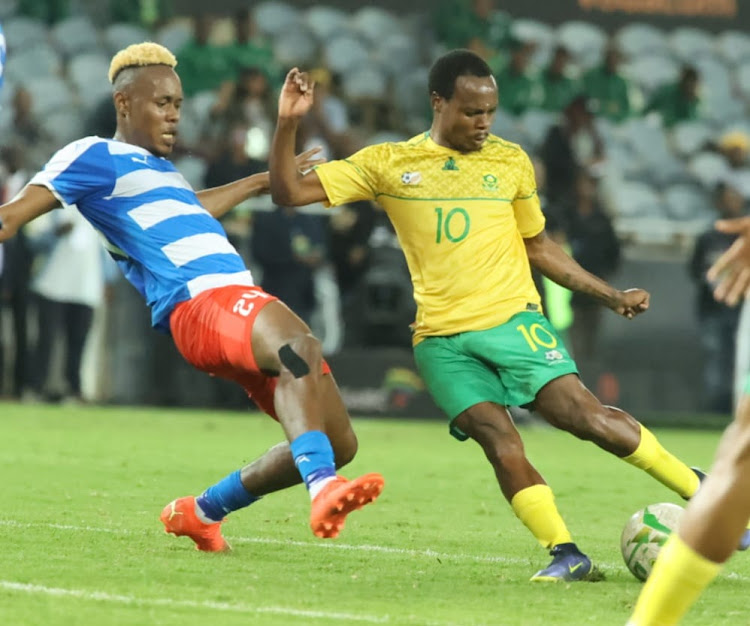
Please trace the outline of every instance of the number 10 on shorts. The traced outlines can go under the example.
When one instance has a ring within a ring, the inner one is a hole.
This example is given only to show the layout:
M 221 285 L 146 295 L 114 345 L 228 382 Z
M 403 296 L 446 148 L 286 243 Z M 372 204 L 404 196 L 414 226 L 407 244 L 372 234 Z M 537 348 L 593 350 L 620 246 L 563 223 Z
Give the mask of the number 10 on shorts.
M 539 323 L 535 323 L 528 326 L 522 324 L 516 327 L 516 328 L 522 335 L 533 352 L 537 352 L 540 347 L 547 349 L 555 348 L 558 343 L 557 338 Z

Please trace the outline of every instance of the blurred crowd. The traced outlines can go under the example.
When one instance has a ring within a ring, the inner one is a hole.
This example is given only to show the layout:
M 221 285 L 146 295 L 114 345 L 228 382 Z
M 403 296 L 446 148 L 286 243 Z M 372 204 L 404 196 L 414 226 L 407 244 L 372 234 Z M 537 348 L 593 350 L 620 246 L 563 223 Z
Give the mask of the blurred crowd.
M 714 303 L 703 277 L 707 266 L 732 240 L 709 231 L 714 216 L 742 214 L 750 194 L 749 139 L 745 128 L 716 124 L 715 76 L 708 80 L 690 58 L 672 58 L 672 71 L 647 84 L 622 68 L 638 62 L 624 37 L 583 33 L 597 45 L 575 46 L 587 37 L 555 36 L 550 26 L 510 18 L 495 0 L 441 0 L 432 14 L 403 18 L 419 45 L 410 56 L 389 60 L 391 69 L 378 74 L 367 60 L 355 78 L 323 46 L 307 49 L 305 61 L 316 82 L 316 106 L 299 133 L 299 151 L 319 144 L 327 158 L 341 158 L 374 141 L 403 139 L 429 128 L 430 114 L 425 68 L 438 53 L 453 47 L 468 47 L 486 58 L 497 78 L 501 107 L 493 130 L 507 139 L 521 142 L 533 158 L 549 231 L 587 270 L 609 279 L 619 270 L 622 244 L 631 243 L 633 228 L 646 239 L 683 246 L 696 241 L 688 270 L 696 285 L 696 311 L 702 327 L 706 354 L 707 409 L 725 408 L 738 315 Z M 225 228 L 264 289 L 281 297 L 322 336 L 329 354 L 349 345 L 409 345 L 408 325 L 414 312 L 408 275 L 393 230 L 377 208 L 366 202 L 337 209 L 274 207 L 267 199 L 243 204 L 225 219 Z M 115 0 L 99 7 L 98 29 L 110 36 L 113 24 L 132 37 L 143 34 L 173 45 L 186 98 L 176 163 L 195 188 L 213 187 L 266 169 L 279 87 L 294 58 L 286 53 L 305 38 L 280 45 L 278 32 L 258 19 L 260 7 L 230 16 L 179 16 L 177 3 L 166 0 Z M 55 398 L 82 400 L 80 364 L 95 312 L 105 303 L 116 274 L 87 226 L 73 210 L 51 214 L 2 247 L 0 353 L 0 392 L 33 400 Z M 1 99 L 0 200 L 11 197 L 68 137 L 59 123 L 52 125 L 39 102 L 45 91 L 12 75 Z M 548 315 L 579 359 L 596 359 L 601 310 L 596 304 L 539 279 Z M 6 18 L 10 65 L 21 49 L 13 47 L 13 24 L 42 23 L 55 35 L 60 25 L 77 18 L 69 0 L 18 0 L 13 20 Z M 95 100 L 75 110 L 77 135 L 112 136 L 116 124 L 109 92 L 97 87 Z M 60 76 L 76 83 L 73 69 L 78 49 L 63 49 Z M 49 357 L 59 343 L 64 353 L 55 384 L 50 384 Z M 742 122 L 744 109 L 732 119 Z M 81 268 L 69 269 L 73 258 Z

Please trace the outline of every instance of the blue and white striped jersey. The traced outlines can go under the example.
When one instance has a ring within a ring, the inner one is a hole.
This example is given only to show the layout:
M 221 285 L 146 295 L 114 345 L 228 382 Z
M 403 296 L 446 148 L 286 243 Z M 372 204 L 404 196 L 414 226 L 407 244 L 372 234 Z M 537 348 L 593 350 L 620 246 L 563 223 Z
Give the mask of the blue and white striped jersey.
M 143 148 L 115 140 L 87 137 L 61 148 L 29 183 L 49 188 L 64 205 L 76 205 L 81 213 L 104 238 L 106 247 L 128 279 L 143 296 L 151 309 L 153 326 L 168 331 L 170 314 L 177 303 L 187 300 L 208 289 L 228 285 L 253 285 L 253 280 L 242 259 L 228 240 L 220 223 L 202 206 L 190 185 L 168 160 L 155 156 Z

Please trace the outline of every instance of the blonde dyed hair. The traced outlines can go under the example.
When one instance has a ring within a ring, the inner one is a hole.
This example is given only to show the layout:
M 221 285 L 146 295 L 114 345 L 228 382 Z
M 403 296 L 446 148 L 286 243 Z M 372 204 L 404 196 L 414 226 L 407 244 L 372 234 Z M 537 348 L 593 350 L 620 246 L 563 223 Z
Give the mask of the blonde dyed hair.
M 137 44 L 133 44 L 115 54 L 111 61 L 108 75 L 110 83 L 114 82 L 120 72 L 125 69 L 133 67 L 142 67 L 156 65 L 165 65 L 174 68 L 177 64 L 177 59 L 167 48 L 159 44 L 152 42 L 144 42 Z

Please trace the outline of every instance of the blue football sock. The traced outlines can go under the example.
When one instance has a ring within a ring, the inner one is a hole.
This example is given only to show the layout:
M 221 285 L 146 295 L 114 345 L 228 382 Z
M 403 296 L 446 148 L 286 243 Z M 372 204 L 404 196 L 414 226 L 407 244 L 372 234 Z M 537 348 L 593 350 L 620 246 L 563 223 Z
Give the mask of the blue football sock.
M 260 499 L 247 491 L 241 481 L 241 471 L 237 470 L 214 485 L 205 490 L 203 494 L 196 499 L 196 503 L 208 519 L 214 521 L 221 521 L 229 513 L 247 506 Z
M 312 494 L 317 492 L 320 485 L 336 476 L 335 469 L 334 453 L 327 435 L 320 431 L 308 431 L 295 439 L 290 445 L 295 464 L 308 490 Z

